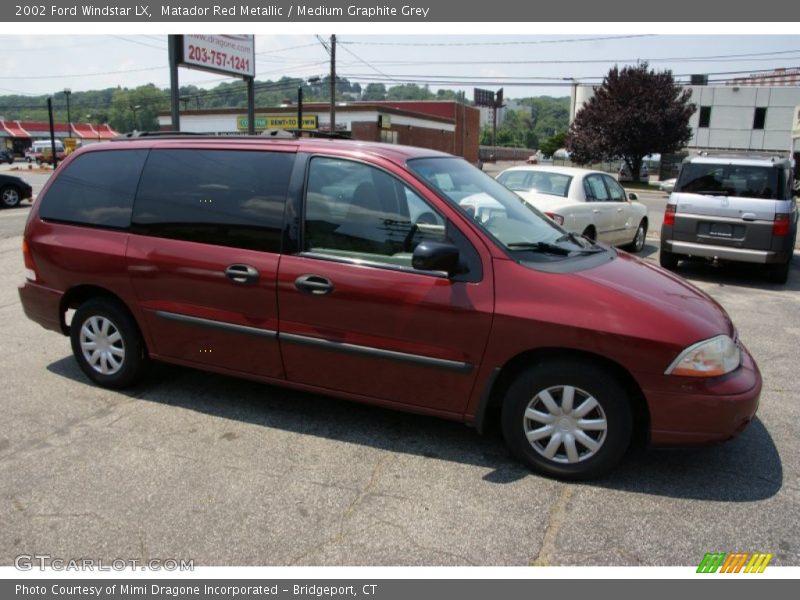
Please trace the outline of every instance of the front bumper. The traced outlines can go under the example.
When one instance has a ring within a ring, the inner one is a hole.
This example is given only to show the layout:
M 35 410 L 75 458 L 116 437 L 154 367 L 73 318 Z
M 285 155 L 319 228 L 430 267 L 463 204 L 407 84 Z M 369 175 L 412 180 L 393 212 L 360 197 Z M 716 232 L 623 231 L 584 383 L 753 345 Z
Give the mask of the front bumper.
M 650 440 L 652 446 L 674 446 L 703 445 L 727 441 L 742 432 L 754 417 L 758 406 L 762 385 L 761 375 L 756 364 L 746 349 L 742 347 L 742 363 L 739 368 L 725 376 L 708 379 L 665 376 L 675 388 L 644 390 L 650 409 L 651 426 Z

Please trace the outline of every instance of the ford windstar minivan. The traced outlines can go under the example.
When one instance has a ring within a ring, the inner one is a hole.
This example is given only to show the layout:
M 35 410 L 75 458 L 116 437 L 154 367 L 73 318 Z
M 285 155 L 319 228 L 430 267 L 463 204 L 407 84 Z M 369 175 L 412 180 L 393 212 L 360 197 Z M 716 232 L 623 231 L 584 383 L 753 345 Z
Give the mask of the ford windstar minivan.
M 653 446 L 690 445 L 724 441 L 741 432 L 754 416 L 761 388 L 761 375 L 727 314 L 715 301 L 680 278 L 621 251 L 568 233 L 499 183 L 461 159 L 426 149 L 328 139 L 275 139 L 172 136 L 140 138 L 89 146 L 70 155 L 41 192 L 29 216 L 22 245 L 27 279 L 19 290 L 26 315 L 46 328 L 68 335 L 82 372 L 102 387 L 121 388 L 139 381 L 149 360 L 157 360 L 464 422 L 482 430 L 497 422 L 513 454 L 540 473 L 568 480 L 597 476 L 617 463 L 634 440 L 647 440 Z

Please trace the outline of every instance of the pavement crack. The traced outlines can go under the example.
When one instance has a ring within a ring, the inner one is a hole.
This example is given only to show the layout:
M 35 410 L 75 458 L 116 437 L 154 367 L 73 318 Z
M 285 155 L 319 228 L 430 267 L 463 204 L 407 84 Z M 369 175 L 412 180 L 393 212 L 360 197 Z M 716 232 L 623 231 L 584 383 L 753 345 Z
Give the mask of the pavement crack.
M 347 537 L 348 533 L 346 527 L 347 522 L 352 516 L 363 499 L 372 494 L 371 490 L 373 489 L 377 482 L 379 477 L 385 466 L 393 457 L 392 451 L 386 451 L 373 467 L 368 480 L 364 487 L 357 492 L 354 498 L 343 512 L 339 520 L 338 532 L 322 542 L 309 548 L 302 554 L 293 558 L 290 562 L 291 565 L 297 565 L 313 552 L 320 550 L 328 546 L 339 543 Z
M 418 542 L 413 537 L 403 525 L 386 520 L 376 519 L 374 522 L 398 529 L 402 535 L 406 538 L 415 549 L 423 551 L 445 555 L 457 559 L 462 565 L 467 564 L 475 567 L 477 563 L 465 556 L 439 548 L 425 545 Z
M 570 485 L 562 485 L 555 501 L 550 508 L 541 547 L 538 554 L 529 563 L 530 566 L 551 566 L 556 549 L 556 543 L 557 537 L 565 517 L 568 504 L 574 493 L 574 487 Z

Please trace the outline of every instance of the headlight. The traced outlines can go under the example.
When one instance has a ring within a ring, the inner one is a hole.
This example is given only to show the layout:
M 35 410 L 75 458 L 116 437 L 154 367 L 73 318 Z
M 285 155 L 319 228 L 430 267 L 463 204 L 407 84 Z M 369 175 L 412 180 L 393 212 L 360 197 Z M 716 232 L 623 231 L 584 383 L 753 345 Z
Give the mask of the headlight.
M 668 375 L 674 375 L 700 377 L 712 377 L 726 374 L 736 369 L 740 364 L 741 358 L 739 348 L 729 336 L 721 335 L 711 339 L 696 343 L 683 351 L 672 363 L 664 373 Z

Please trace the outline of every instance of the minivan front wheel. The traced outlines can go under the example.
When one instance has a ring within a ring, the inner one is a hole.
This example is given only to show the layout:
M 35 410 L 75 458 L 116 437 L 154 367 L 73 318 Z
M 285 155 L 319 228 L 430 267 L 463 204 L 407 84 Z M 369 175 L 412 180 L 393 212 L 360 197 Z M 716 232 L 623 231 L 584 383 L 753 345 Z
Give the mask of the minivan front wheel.
M 144 345 L 137 326 L 131 317 L 117 302 L 104 298 L 96 298 L 87 301 L 76 310 L 70 326 L 70 336 L 73 353 L 82 371 L 94 382 L 104 387 L 118 389 L 130 386 L 142 376 L 147 360 Z
M 629 446 L 633 424 L 629 397 L 623 386 L 605 370 L 589 362 L 565 360 L 540 363 L 524 371 L 509 387 L 502 410 L 502 429 L 508 447 L 515 456 L 534 470 L 551 477 L 574 480 L 599 477 L 619 462 Z

